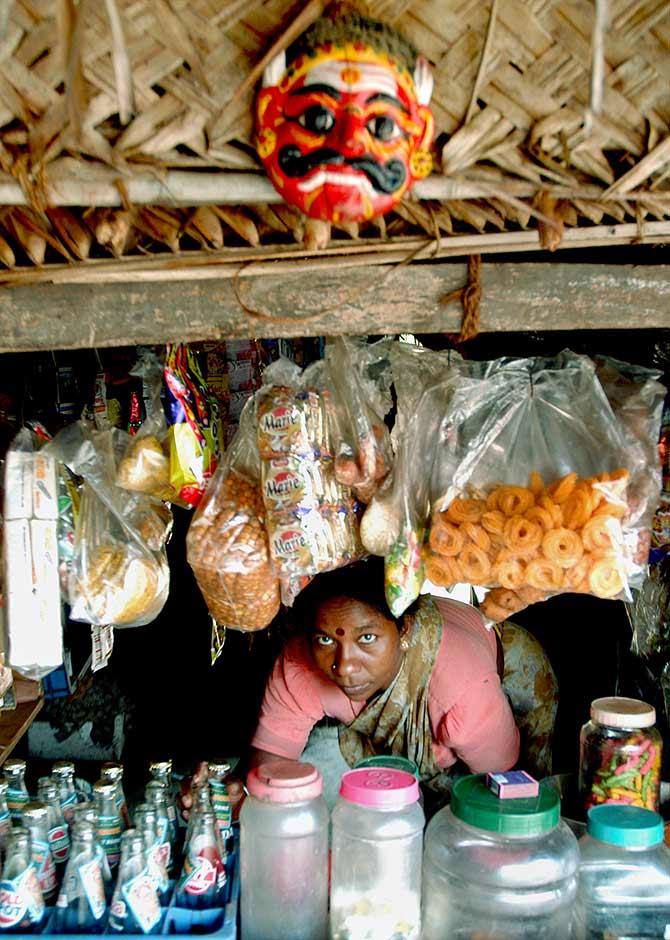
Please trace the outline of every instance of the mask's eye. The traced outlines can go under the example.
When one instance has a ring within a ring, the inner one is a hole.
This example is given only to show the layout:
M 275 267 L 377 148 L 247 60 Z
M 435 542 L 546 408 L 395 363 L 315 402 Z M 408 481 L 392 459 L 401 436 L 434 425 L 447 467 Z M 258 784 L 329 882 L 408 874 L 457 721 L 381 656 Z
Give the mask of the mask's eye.
M 298 118 L 298 122 L 306 129 L 316 134 L 324 134 L 329 132 L 333 127 L 335 123 L 335 118 L 332 112 L 328 109 L 320 105 L 312 105 L 305 110 Z
M 369 120 L 366 126 L 371 135 L 380 141 L 389 141 L 401 135 L 401 130 L 397 123 L 390 117 L 386 115 L 376 115 Z

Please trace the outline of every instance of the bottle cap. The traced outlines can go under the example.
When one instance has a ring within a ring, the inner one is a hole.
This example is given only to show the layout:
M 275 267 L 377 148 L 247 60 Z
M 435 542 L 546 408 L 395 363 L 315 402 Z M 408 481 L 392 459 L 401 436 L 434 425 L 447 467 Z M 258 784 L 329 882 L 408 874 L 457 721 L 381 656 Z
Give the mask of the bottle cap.
M 108 762 L 102 764 L 100 774 L 101 772 L 101 779 L 111 781 L 115 783 L 121 780 L 123 776 L 123 769 L 122 765 L 116 763 Z
M 618 696 L 595 699 L 591 705 L 590 714 L 592 719 L 601 724 L 619 728 L 643 728 L 655 725 L 656 715 L 654 707 L 640 700 Z
M 74 763 L 70 761 L 58 761 L 53 764 L 52 771 L 52 775 L 57 776 L 70 776 L 74 775 L 75 771 Z
M 322 774 L 311 764 L 288 760 L 278 760 L 260 765 L 249 772 L 247 779 L 247 788 L 250 794 L 257 799 L 268 802 L 288 804 L 314 799 L 321 795 L 323 787 Z
M 401 809 L 419 800 L 419 786 L 416 777 L 409 772 L 380 767 L 355 769 L 345 773 L 342 777 L 339 793 L 344 800 L 364 806 L 380 809 Z
M 655 846 L 664 840 L 664 827 L 662 818 L 659 814 L 644 808 L 625 805 L 606 804 L 590 808 L 587 815 L 587 833 L 595 839 L 613 845 L 628 848 L 643 848 Z
M 172 760 L 167 760 L 150 762 L 149 770 L 152 775 L 155 773 L 171 775 L 172 770 Z
M 47 806 L 42 801 L 32 801 L 27 803 L 23 806 L 21 815 L 23 819 L 39 819 L 46 818 L 48 814 Z
M 209 775 L 221 779 L 228 775 L 232 769 L 228 761 L 220 760 L 207 761 Z
M 26 761 L 19 758 L 11 758 L 4 762 L 4 770 L 12 773 L 25 773 L 26 769 Z
M 93 786 L 93 790 L 94 794 L 98 794 L 104 797 L 115 797 L 116 793 L 116 784 L 105 780 L 98 780 Z
M 484 774 L 465 776 L 458 780 L 453 787 L 450 808 L 455 817 L 463 822 L 476 828 L 512 836 L 537 836 L 548 832 L 557 826 L 560 820 L 560 797 L 554 789 L 540 782 L 538 796 L 507 800 L 500 800 L 487 786 Z

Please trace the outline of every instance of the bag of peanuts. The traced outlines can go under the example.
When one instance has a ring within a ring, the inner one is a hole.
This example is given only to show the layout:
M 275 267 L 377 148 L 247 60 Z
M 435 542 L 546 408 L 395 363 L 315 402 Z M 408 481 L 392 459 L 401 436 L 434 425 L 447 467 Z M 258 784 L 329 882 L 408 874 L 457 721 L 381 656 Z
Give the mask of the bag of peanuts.
M 214 475 L 190 525 L 187 537 L 187 557 L 212 617 L 218 625 L 246 632 L 259 630 L 268 626 L 278 612 L 280 604 L 279 581 L 270 557 L 265 511 L 261 494 L 261 470 L 256 438 L 254 398 L 247 402 L 241 416 L 239 428 Z M 218 655 L 213 638 L 213 660 Z
M 419 410 L 440 413 L 440 427 L 434 443 L 431 488 L 431 513 L 425 559 L 426 578 L 438 587 L 464 582 L 489 588 L 481 609 L 490 621 L 500 622 L 527 605 L 562 592 L 586 593 L 609 599 L 630 599 L 630 582 L 639 566 L 639 522 L 653 509 L 660 490 L 660 476 L 656 487 L 650 484 L 648 461 L 654 462 L 652 443 L 658 435 L 655 413 L 638 426 L 638 434 L 650 439 L 641 448 L 609 401 L 591 360 L 567 351 L 554 358 L 504 359 L 488 363 L 466 363 L 455 374 L 426 390 Z

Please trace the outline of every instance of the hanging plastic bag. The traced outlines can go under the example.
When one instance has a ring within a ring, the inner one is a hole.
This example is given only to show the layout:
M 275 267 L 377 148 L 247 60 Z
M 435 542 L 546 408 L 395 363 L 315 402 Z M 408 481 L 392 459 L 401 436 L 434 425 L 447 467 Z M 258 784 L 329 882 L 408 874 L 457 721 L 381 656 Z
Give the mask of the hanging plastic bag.
M 303 372 L 288 360 L 280 359 L 269 366 L 264 375 L 264 385 L 255 395 L 258 446 L 261 460 L 261 479 L 271 557 L 275 563 L 282 582 L 284 602 L 290 604 L 307 579 L 318 573 L 344 565 L 361 556 L 362 550 L 359 535 L 359 508 L 349 487 L 343 486 L 336 480 L 333 457 L 342 432 L 339 422 L 343 419 L 332 393 L 332 380 L 325 361 L 314 363 Z
M 187 557 L 212 617 L 221 626 L 243 631 L 255 631 L 267 627 L 278 612 L 280 604 L 279 582 L 271 561 L 265 524 L 265 514 L 260 488 L 260 461 L 257 448 L 254 403 L 252 398 L 245 407 L 240 418 L 240 425 L 190 525 L 187 537 Z
M 339 337 L 326 346 L 326 360 L 328 364 L 334 399 L 339 417 L 334 468 L 336 480 L 341 484 L 351 488 L 356 498 L 366 505 L 383 485 L 392 465 L 392 451 L 389 433 L 384 423 L 384 416 L 391 409 L 389 343 L 384 340 L 374 344 L 368 344 L 349 338 Z
M 3 537 L 4 541 L 6 625 L 9 649 L 9 664 L 25 677 L 34 680 L 40 679 L 62 664 L 62 613 L 59 574 L 58 545 L 58 489 L 56 461 L 43 450 L 33 450 L 33 434 L 25 427 L 17 435 L 7 453 L 5 464 Z
M 219 462 L 223 447 L 218 405 L 215 398 L 210 394 L 199 368 L 195 354 L 186 344 L 169 344 L 167 348 L 164 375 L 168 393 L 168 426 L 167 443 L 169 454 L 169 473 L 170 501 L 192 508 L 198 505 Z
M 123 436 L 117 431 L 92 431 L 79 421 L 60 432 L 46 448 L 84 480 L 78 517 L 76 522 L 74 555 L 69 584 L 70 618 L 92 624 L 125 627 L 141 626 L 152 622 L 160 612 L 167 598 L 169 587 L 169 571 L 162 538 L 159 550 L 151 549 L 136 527 L 139 517 L 150 518 L 155 510 L 150 498 L 128 493 L 115 484 L 118 456 L 126 448 Z M 154 523 L 157 531 L 161 524 L 158 515 Z
M 141 377 L 144 387 L 149 391 L 146 417 L 136 434 L 128 436 L 126 449 L 119 463 L 116 478 L 117 485 L 130 491 L 148 495 L 170 502 L 176 494 L 170 484 L 170 462 L 167 443 L 167 424 L 161 400 L 163 380 L 163 367 L 154 352 L 144 349 L 130 375 Z
M 488 619 L 499 622 L 528 604 L 561 592 L 584 592 L 600 597 L 630 599 L 629 580 L 636 566 L 624 529 L 631 510 L 631 481 L 640 471 L 641 454 L 613 412 L 590 360 L 566 351 L 554 359 L 505 359 L 483 364 L 432 387 L 422 399 L 421 409 L 433 409 L 442 416 L 433 464 L 432 507 L 427 574 L 433 583 L 446 586 L 459 581 L 491 588 L 481 606 Z M 639 494 L 646 513 L 651 493 Z

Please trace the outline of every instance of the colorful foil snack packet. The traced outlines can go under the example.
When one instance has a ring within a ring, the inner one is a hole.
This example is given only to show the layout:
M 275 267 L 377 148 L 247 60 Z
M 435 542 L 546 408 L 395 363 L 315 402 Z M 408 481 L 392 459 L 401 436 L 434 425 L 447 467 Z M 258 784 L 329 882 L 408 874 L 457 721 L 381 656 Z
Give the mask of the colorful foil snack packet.
M 223 448 L 218 406 L 216 401 L 209 391 L 203 378 L 194 353 L 186 344 L 170 344 L 167 348 L 164 374 L 168 395 L 168 418 L 169 486 L 174 496 L 170 499 L 187 507 L 194 507 L 198 505 L 218 464 Z

